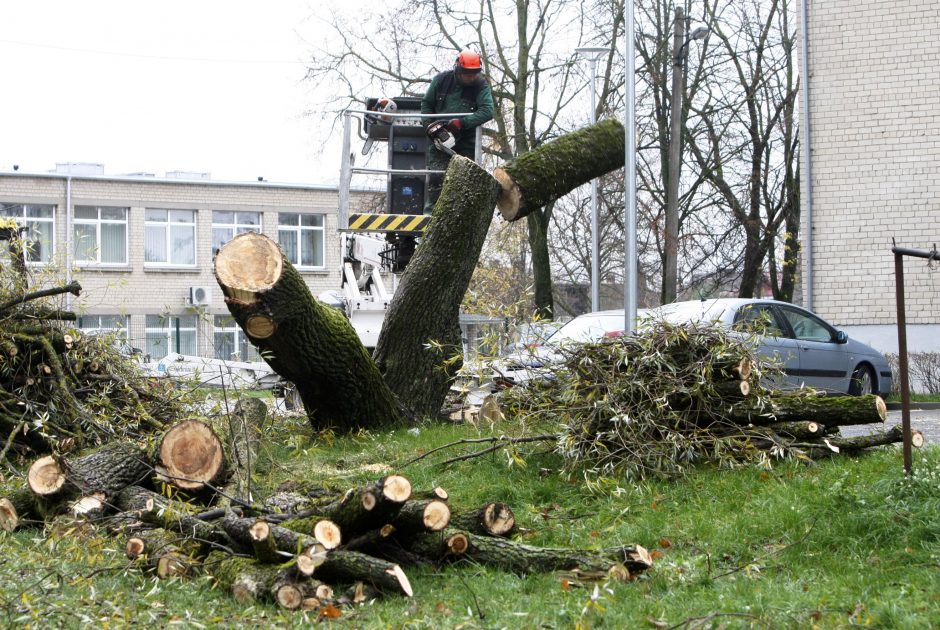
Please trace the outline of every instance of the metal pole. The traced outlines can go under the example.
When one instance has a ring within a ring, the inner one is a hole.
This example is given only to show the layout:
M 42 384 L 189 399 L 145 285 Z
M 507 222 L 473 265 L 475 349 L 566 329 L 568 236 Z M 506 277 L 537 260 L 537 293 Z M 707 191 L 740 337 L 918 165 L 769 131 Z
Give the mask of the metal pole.
M 912 471 L 912 452 L 910 414 L 910 397 L 909 393 L 905 307 L 904 300 L 903 253 L 895 250 L 895 268 L 898 338 L 899 352 L 900 391 L 902 402 L 903 455 L 905 474 L 910 475 Z
M 353 157 L 351 151 L 351 113 L 347 111 L 344 115 L 341 167 L 339 189 L 339 205 L 338 228 L 340 230 L 348 228 L 349 206 L 349 193 L 351 182 L 351 170 Z
M 801 0 L 801 82 L 800 89 L 802 97 L 802 126 L 800 130 L 800 150 L 804 160 L 804 184 L 802 196 L 805 200 L 805 218 L 801 242 L 805 269 L 804 280 L 806 285 L 804 290 L 805 300 L 804 306 L 809 310 L 813 310 L 814 293 L 813 198 L 812 143 L 811 139 L 809 62 L 808 57 L 809 53 L 807 0 Z
M 625 111 L 625 195 L 624 222 L 624 277 L 625 333 L 632 333 L 636 326 L 637 298 L 637 240 L 636 217 L 636 144 L 635 121 L 635 79 L 634 0 L 626 0 L 624 8 L 625 14 Z
M 597 178 L 591 180 L 591 223 L 592 245 L 591 290 L 592 312 L 600 311 L 600 272 L 599 257 L 600 241 L 597 196 Z M 597 57 L 592 55 L 590 59 L 590 69 L 591 75 L 590 79 L 591 107 L 591 124 L 596 123 L 596 87 L 595 82 Z

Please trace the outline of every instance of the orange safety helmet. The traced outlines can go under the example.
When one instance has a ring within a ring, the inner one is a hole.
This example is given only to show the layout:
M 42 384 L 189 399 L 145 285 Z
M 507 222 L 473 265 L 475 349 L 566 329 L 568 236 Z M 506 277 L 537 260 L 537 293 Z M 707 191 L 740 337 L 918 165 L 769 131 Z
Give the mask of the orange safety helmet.
M 480 54 L 469 50 L 462 50 L 456 58 L 455 68 L 458 72 L 471 73 L 479 73 L 482 69 L 482 62 Z

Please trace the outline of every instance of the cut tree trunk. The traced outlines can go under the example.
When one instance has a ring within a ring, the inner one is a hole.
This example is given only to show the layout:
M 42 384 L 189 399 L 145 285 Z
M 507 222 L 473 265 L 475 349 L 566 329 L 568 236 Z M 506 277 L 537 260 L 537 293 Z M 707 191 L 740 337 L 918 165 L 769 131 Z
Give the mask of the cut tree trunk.
M 781 395 L 768 398 L 769 404 L 764 408 L 759 410 L 743 405 L 737 405 L 731 408 L 730 417 L 735 422 L 745 424 L 765 425 L 778 422 L 812 421 L 827 427 L 883 423 L 887 416 L 886 404 L 879 396 L 872 394 L 863 396 L 818 396 L 814 397 Z
M 858 436 L 848 437 L 828 436 L 815 443 L 796 443 L 789 445 L 793 448 L 799 448 L 804 450 L 815 459 L 828 457 L 838 454 L 850 454 L 857 453 L 870 448 L 903 442 L 903 430 L 901 425 L 896 425 L 884 432 Z M 924 445 L 924 436 L 919 431 L 912 431 L 912 446 L 917 449 Z
M 468 534 L 469 546 L 462 555 L 481 563 L 502 568 L 517 573 L 527 573 L 577 569 L 587 572 L 607 572 L 619 565 L 624 565 L 631 574 L 643 572 L 652 566 L 652 559 L 647 550 L 638 545 L 628 546 L 602 553 L 566 549 L 542 548 L 515 542 L 501 538 Z
M 405 535 L 415 532 L 434 532 L 441 531 L 447 527 L 451 518 L 451 511 L 447 504 L 437 499 L 431 500 L 411 501 L 402 506 L 392 523 L 395 530 Z
M 439 413 L 462 354 L 459 309 L 477 263 L 492 218 L 499 186 L 495 179 L 471 160 L 457 156 L 451 159 L 429 229 L 406 268 L 387 313 L 374 354 L 376 362 L 388 385 L 402 403 L 418 417 L 434 417 Z
M 301 275 L 286 258 L 273 240 L 259 233 L 244 233 L 224 245 L 215 258 L 215 274 L 230 312 L 265 359 L 277 373 L 295 384 L 314 430 L 334 429 L 343 432 L 398 423 L 400 417 L 393 395 L 349 322 L 343 314 L 314 298 Z
M 378 528 L 392 520 L 411 495 L 411 485 L 407 478 L 399 475 L 390 475 L 371 485 L 350 490 L 340 499 L 322 507 L 312 509 L 313 514 L 305 514 L 301 517 L 285 520 L 280 524 L 284 527 L 306 533 L 314 531 L 318 523 L 325 519 L 335 524 L 346 539 L 350 539 L 370 530 Z
M 125 552 L 129 559 L 142 562 L 160 578 L 164 579 L 175 575 L 184 576 L 189 574 L 195 563 L 193 557 L 198 554 L 199 546 L 193 541 L 176 533 L 172 533 L 162 529 L 152 529 L 138 532 L 127 540 Z
M 358 581 L 369 583 L 383 593 L 397 593 L 410 597 L 414 594 L 409 581 L 403 570 L 396 564 L 389 562 L 355 551 L 334 550 L 327 553 L 325 562 L 317 569 L 316 576 L 328 582 L 341 582 L 350 583 Z
M 500 502 L 490 502 L 478 509 L 455 515 L 451 519 L 451 527 L 482 535 L 509 537 L 515 528 L 515 520 L 514 513 L 508 505 Z
M 182 490 L 198 493 L 208 486 L 220 487 L 225 477 L 226 471 L 225 454 L 221 440 L 210 426 L 198 420 L 187 420 L 172 427 L 164 434 L 158 450 L 156 471 L 160 480 Z
M 69 502 L 79 497 L 99 492 L 108 500 L 124 488 L 141 482 L 149 477 L 153 470 L 144 451 L 127 442 L 114 442 L 82 457 L 71 458 L 46 456 L 36 460 L 30 468 L 27 476 L 29 488 L 37 497 L 37 510 L 46 517 L 67 510 Z
M 494 177 L 500 182 L 501 190 L 498 201 L 498 208 L 506 221 L 516 221 L 555 201 L 581 185 L 625 165 L 625 128 L 615 119 L 606 119 L 593 125 L 561 137 L 513 159 L 494 171 Z

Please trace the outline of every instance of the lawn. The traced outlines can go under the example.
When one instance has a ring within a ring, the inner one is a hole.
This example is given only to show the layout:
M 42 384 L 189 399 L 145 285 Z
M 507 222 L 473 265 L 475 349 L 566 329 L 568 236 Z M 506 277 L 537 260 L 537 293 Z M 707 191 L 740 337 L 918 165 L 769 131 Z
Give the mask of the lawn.
M 513 458 L 502 452 L 441 468 L 438 462 L 461 451 L 452 448 L 407 466 L 402 464 L 426 450 L 461 439 L 509 431 L 510 427 L 435 424 L 334 440 L 314 440 L 301 418 L 278 419 L 267 435 L 265 457 L 270 464 L 260 483 L 269 488 L 286 479 L 334 479 L 348 485 L 382 476 L 382 464 L 409 477 L 417 490 L 440 485 L 449 491 L 453 508 L 472 507 L 495 499 L 512 505 L 522 529 L 520 539 L 536 545 L 593 548 L 639 543 L 654 551 L 657 560 L 653 570 L 631 582 L 583 582 L 570 575 L 515 575 L 473 564 L 407 570 L 416 594 L 413 599 L 393 597 L 344 613 L 338 623 L 362 628 L 505 628 L 768 627 L 931 627 L 940 617 L 940 449 L 931 446 L 915 454 L 915 477 L 904 479 L 899 450 L 887 447 L 857 458 L 840 457 L 814 466 L 782 461 L 771 469 L 699 470 L 679 480 L 632 483 L 616 479 L 590 480 L 561 473 L 561 458 L 536 446 Z M 199 627 L 296 627 L 316 620 L 315 614 L 287 613 L 269 605 L 246 606 L 218 591 L 207 578 L 159 580 L 143 575 L 123 557 L 123 542 L 81 528 L 0 534 L 0 620 L 6 626 L 121 627 L 131 625 Z

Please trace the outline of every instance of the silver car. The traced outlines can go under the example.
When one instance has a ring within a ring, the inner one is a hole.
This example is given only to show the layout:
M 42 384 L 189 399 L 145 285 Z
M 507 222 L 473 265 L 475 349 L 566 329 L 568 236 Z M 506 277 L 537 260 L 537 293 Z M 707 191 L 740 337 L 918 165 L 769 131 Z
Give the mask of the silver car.
M 745 328 L 750 323 L 760 322 L 765 327 L 758 350 L 762 355 L 776 359 L 783 365 L 788 385 L 794 387 L 806 386 L 833 393 L 856 395 L 875 393 L 885 396 L 891 391 L 892 373 L 888 362 L 880 352 L 848 336 L 811 312 L 795 305 L 770 299 L 725 298 L 672 303 L 650 310 L 649 316 L 675 323 L 715 321 L 731 329 Z

